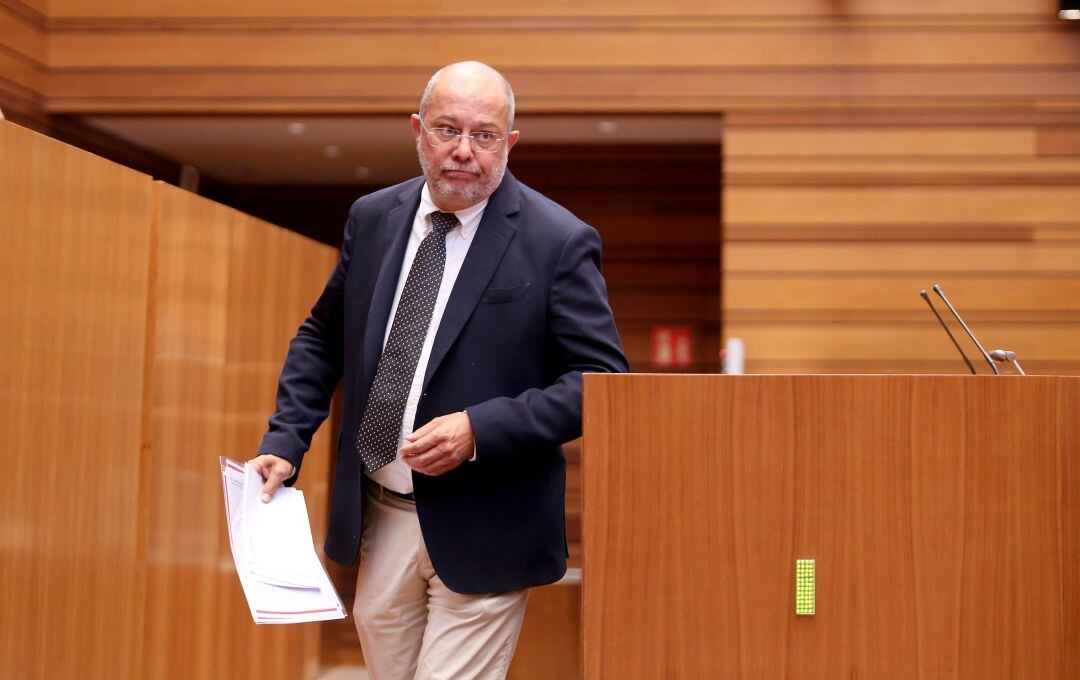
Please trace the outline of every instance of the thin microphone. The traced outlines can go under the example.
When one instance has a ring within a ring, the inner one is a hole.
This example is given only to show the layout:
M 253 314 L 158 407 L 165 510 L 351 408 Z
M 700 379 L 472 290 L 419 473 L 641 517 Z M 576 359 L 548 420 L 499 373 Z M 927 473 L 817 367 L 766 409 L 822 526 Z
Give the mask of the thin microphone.
M 933 289 L 938 296 L 943 300 L 952 314 L 957 320 L 970 338 L 975 344 L 995 375 L 1000 375 L 1000 371 L 981 344 L 948 300 L 939 284 L 934 284 Z
M 1019 374 L 1026 377 L 1026 373 L 1024 372 L 1016 358 L 1016 353 L 1012 351 L 997 349 L 999 350 L 994 350 L 989 353 L 990 357 L 995 361 L 1001 363 L 1012 363 L 1016 368 Z
M 957 341 L 955 337 L 934 306 L 925 290 L 921 290 L 920 295 L 926 302 L 937 319 L 960 354 L 970 370 L 972 374 L 976 374 L 975 368 Z

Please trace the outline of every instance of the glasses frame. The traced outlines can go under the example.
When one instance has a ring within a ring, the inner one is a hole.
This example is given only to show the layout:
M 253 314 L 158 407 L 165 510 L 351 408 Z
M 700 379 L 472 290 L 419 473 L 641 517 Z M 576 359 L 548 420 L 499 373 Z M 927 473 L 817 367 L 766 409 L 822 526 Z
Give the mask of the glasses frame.
M 444 148 L 451 148 L 457 146 L 463 138 L 467 138 L 470 144 L 470 148 L 476 152 L 483 153 L 497 153 L 502 149 L 510 133 L 495 138 L 496 145 L 489 149 L 482 148 L 477 142 L 474 136 L 475 133 L 466 134 L 462 131 L 456 131 L 453 139 L 445 141 L 438 138 L 433 130 L 427 128 L 422 118 L 417 114 L 422 130 L 427 134 L 431 144 L 434 146 Z M 439 126 L 451 131 L 456 129 L 449 126 Z

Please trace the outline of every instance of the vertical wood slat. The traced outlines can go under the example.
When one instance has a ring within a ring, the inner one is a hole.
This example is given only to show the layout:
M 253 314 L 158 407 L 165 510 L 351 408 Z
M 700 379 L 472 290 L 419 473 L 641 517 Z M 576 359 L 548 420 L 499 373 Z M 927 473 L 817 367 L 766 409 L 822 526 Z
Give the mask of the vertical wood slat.
M 147 340 L 146 315 L 149 291 L 151 183 L 147 177 L 7 123 L 0 123 L 0 200 L 4 248 L 0 249 L 0 327 L 0 429 L 8 440 L 0 450 L 0 466 L 7 478 L 0 500 L 0 650 L 4 675 L 23 678 L 112 678 L 137 676 L 134 656 L 142 644 L 143 526 L 139 504 L 143 360 Z
M 228 331 L 226 373 L 227 414 L 224 449 L 244 458 L 254 455 L 274 404 L 278 375 L 289 343 L 336 262 L 335 250 L 296 234 L 235 212 L 238 217 L 229 253 Z M 226 645 L 233 653 L 219 655 L 219 659 L 236 677 L 275 678 L 314 677 L 319 667 L 321 627 L 317 624 L 294 626 L 252 626 L 245 606 L 234 606 L 220 611 L 223 629 L 231 633 Z M 330 455 L 332 440 L 330 428 L 324 425 L 314 437 L 297 484 L 304 494 L 316 548 L 321 557 L 327 517 Z M 235 603 L 243 603 L 234 575 L 225 573 Z M 227 537 L 223 537 L 222 550 L 228 551 Z
M 160 550 L 149 566 L 148 637 L 144 677 L 217 678 L 226 668 L 232 677 L 284 678 L 311 677 L 317 668 L 319 626 L 254 626 L 234 571 L 220 568 L 231 560 L 222 514 L 217 454 L 243 460 L 253 457 L 274 400 L 277 373 L 291 337 L 334 262 L 334 250 L 163 183 L 156 183 L 159 206 L 159 250 L 155 313 L 154 386 L 153 468 L 175 482 L 158 490 L 151 499 L 151 547 Z M 329 434 L 322 432 L 316 438 L 301 481 L 313 526 L 324 527 Z
M 168 678 L 174 673 L 193 678 L 211 678 L 218 670 L 221 643 L 216 626 L 208 625 L 223 602 L 223 582 L 217 576 L 221 556 L 219 536 L 224 528 L 218 512 L 221 502 L 216 455 L 224 454 L 223 431 L 226 415 L 224 374 L 227 326 L 228 260 L 232 224 L 211 204 L 178 189 L 155 184 L 157 255 L 156 259 L 150 372 L 152 377 L 150 446 L 146 467 L 149 474 L 148 513 L 147 613 L 143 677 Z M 169 665 L 159 663 L 162 658 L 174 659 Z

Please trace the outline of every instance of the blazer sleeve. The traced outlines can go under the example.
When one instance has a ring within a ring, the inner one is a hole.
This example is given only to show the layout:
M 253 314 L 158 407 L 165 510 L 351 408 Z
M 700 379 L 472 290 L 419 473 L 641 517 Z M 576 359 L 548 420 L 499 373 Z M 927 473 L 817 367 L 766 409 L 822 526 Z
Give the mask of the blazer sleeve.
M 582 373 L 587 372 L 626 372 L 628 368 L 608 301 L 606 286 L 600 270 L 600 237 L 594 229 L 586 226 L 574 231 L 564 245 L 557 262 L 548 297 L 548 310 L 551 350 L 563 371 L 552 384 L 542 389 L 530 389 L 515 397 L 499 397 L 468 407 L 476 444 L 477 461 L 493 460 L 531 449 L 554 446 L 579 437 L 582 430 Z
M 285 483 L 291 483 L 296 477 L 314 434 L 328 414 L 333 394 L 341 378 L 343 367 L 344 288 L 353 248 L 355 226 L 359 201 L 353 205 L 346 225 L 340 257 L 322 293 L 292 340 L 279 378 L 275 409 L 258 450 L 259 454 L 270 453 L 286 459 L 295 465 L 296 473 Z

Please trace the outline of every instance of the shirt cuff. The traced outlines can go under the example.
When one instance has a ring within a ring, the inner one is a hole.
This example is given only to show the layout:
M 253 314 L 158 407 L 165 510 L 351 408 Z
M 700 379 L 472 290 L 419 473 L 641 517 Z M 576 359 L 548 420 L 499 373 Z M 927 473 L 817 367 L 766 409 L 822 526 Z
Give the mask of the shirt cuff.
M 475 437 L 475 432 L 474 435 L 474 447 L 472 457 L 468 459 L 469 460 L 465 462 L 473 462 L 477 461 L 477 447 Z M 468 416 L 467 410 L 461 411 Z M 471 416 L 470 418 L 470 426 L 471 424 Z

